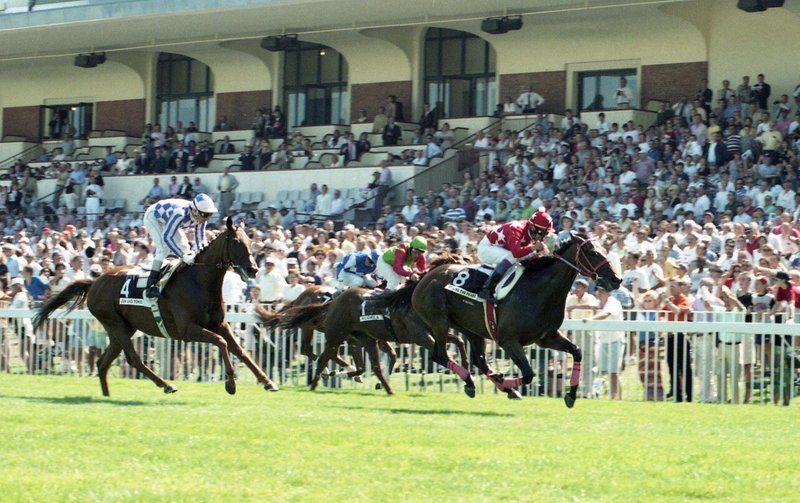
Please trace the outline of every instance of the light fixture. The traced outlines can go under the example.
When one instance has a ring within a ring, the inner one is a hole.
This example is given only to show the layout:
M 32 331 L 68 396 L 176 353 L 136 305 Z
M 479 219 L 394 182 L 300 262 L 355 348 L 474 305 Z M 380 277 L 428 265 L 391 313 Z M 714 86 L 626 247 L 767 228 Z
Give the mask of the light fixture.
M 272 36 L 266 37 L 261 40 L 261 47 L 272 52 L 276 52 L 300 48 L 300 43 L 295 33 L 294 35 Z
M 502 17 L 485 18 L 481 24 L 481 30 L 487 33 L 494 34 L 503 34 L 509 31 L 517 30 L 521 29 L 523 24 L 522 20 L 522 16 L 506 16 Z
M 93 53 L 87 54 L 79 54 L 75 56 L 74 63 L 75 66 L 83 68 L 93 68 L 97 66 L 106 62 L 106 57 L 105 53 Z

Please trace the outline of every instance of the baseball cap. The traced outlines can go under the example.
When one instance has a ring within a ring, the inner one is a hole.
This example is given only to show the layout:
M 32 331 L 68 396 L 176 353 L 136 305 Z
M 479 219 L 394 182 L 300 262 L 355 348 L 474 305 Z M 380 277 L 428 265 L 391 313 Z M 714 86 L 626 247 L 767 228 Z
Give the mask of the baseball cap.
M 19 277 L 17 277 L 12 279 L 10 284 L 11 286 L 16 285 L 24 286 L 24 282 L 23 278 Z
M 93 273 L 98 274 L 102 274 L 102 267 L 98 264 L 92 264 L 90 267 L 90 272 Z
M 758 282 L 759 282 L 763 284 L 767 284 L 768 282 L 768 278 L 765 276 L 760 276 L 755 280 Z

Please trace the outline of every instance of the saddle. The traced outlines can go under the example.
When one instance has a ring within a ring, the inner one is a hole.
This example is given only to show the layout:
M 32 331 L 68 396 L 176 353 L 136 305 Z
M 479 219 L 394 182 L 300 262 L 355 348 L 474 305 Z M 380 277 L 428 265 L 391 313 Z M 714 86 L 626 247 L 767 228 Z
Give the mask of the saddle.
M 459 272 L 445 287 L 445 289 L 468 298 L 477 302 L 486 303 L 486 300 L 479 297 L 478 293 L 481 289 L 492 272 L 495 267 L 483 264 L 479 264 L 466 267 Z M 509 268 L 497 284 L 495 294 L 495 303 L 499 302 L 504 299 L 513 288 L 525 270 L 519 263 Z

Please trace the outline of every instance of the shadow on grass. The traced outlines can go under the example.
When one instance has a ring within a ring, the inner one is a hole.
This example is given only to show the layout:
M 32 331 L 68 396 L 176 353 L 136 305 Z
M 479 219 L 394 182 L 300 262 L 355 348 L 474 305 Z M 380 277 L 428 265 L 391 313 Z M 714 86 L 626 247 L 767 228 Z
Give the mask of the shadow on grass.
M 72 396 L 52 397 L 46 396 L 34 397 L 30 397 L 15 395 L 0 395 L 0 399 L 17 399 L 32 402 L 47 403 L 61 405 L 74 405 L 97 404 L 120 406 L 126 407 L 129 406 L 153 406 L 155 402 L 132 400 L 118 400 L 107 398 L 87 396 Z M 184 402 L 158 402 L 158 406 L 165 406 L 184 405 Z
M 447 416 L 456 415 L 487 417 L 514 417 L 514 415 L 509 413 L 502 413 L 490 411 L 477 411 L 450 409 L 421 409 L 366 407 L 359 406 L 339 405 L 333 405 L 329 407 L 353 410 L 364 410 L 373 412 L 380 411 L 395 414 L 426 415 L 443 415 Z

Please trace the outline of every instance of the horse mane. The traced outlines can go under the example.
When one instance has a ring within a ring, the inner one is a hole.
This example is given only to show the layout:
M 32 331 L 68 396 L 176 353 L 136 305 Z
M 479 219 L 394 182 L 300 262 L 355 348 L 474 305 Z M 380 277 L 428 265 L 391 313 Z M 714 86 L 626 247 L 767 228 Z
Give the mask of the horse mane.
M 197 252 L 196 259 L 201 259 L 206 251 L 210 249 L 214 243 L 226 234 L 227 230 L 223 231 L 213 231 L 214 230 L 206 232 L 210 235 L 210 239 L 207 245 Z
M 590 238 L 587 235 L 582 233 L 572 232 L 569 237 L 562 239 L 557 242 L 556 249 L 551 256 L 547 256 L 535 259 L 536 260 L 528 260 L 523 264 L 527 271 L 536 272 L 549 267 L 555 263 L 558 259 L 555 255 L 562 256 L 570 246 L 574 244 L 576 238 L 587 240 Z
M 438 267 L 443 265 L 454 264 L 466 264 L 469 262 L 464 258 L 459 255 L 455 254 L 451 254 L 447 252 L 443 252 L 428 264 L 428 271 L 432 270 Z
M 411 300 L 413 293 L 419 281 L 407 281 L 404 286 L 397 290 L 386 290 L 373 296 L 368 297 L 368 301 L 380 308 L 387 308 L 394 311 L 398 311 L 404 313 L 408 312 L 412 307 Z

